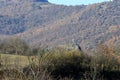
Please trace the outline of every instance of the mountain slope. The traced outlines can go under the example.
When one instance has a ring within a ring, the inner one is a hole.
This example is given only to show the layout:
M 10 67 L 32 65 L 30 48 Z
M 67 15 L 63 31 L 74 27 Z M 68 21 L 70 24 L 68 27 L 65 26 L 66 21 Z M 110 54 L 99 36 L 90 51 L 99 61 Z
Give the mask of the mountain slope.
M 98 44 L 102 42 L 103 43 L 110 44 L 108 43 L 113 43 L 117 44 L 118 41 L 120 37 L 120 2 L 119 0 L 115 0 L 110 2 L 106 2 L 95 4 L 89 5 L 71 6 L 55 5 L 47 2 L 43 2 L 39 1 L 41 2 L 30 2 L 31 1 L 25 2 L 13 3 L 6 5 L 0 5 L 0 32 L 1 36 L 0 38 L 3 39 L 3 35 L 7 37 L 20 37 L 25 40 L 32 45 L 39 46 L 47 45 L 50 46 L 54 46 L 62 44 L 66 44 L 71 43 L 73 39 L 84 49 L 89 49 L 93 48 Z

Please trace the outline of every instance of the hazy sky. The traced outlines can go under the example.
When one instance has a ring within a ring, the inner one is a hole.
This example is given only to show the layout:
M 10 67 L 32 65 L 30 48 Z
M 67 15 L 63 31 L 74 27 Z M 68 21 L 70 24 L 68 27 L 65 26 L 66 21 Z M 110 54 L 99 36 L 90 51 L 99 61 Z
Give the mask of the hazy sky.
M 86 4 L 84 5 L 88 4 L 97 3 L 99 2 L 109 1 L 111 0 L 47 0 L 50 2 L 58 4 L 71 5 L 77 5 Z

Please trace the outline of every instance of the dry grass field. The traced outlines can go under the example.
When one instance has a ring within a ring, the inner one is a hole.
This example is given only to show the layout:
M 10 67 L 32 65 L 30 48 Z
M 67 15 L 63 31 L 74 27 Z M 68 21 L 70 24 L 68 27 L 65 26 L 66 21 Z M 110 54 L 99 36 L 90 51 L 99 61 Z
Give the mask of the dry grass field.
M 28 65 L 32 62 L 34 61 L 32 61 L 33 59 L 36 63 L 37 59 L 37 57 L 35 56 L 31 56 L 27 57 L 29 56 L 18 55 L 4 54 L 0 54 L 0 60 L 2 67 L 0 68 L 9 68 L 7 67 L 12 68 L 16 68 L 14 67 L 18 68 L 16 67 L 21 68 L 22 68 Z

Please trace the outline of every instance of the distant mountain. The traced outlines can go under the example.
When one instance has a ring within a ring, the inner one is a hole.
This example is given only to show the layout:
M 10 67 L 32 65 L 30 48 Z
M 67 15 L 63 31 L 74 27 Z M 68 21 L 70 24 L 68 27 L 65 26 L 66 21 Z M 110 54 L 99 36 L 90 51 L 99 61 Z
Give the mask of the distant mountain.
M 17 2 L 25 1 L 29 1 L 32 2 L 30 1 L 37 2 L 48 2 L 48 0 L 1 0 L 1 2 L 14 2 L 18 1 Z
M 88 5 L 72 6 L 57 5 L 49 3 L 47 0 L 34 0 L 28 1 L 27 3 L 26 1 L 15 3 L 4 3 L 0 2 L 0 39 L 2 39 L 12 37 L 19 37 L 25 40 L 31 45 L 38 46 L 42 46 L 46 45 L 50 46 L 54 46 L 72 43 L 73 38 L 81 47 L 83 48 L 81 49 L 93 49 L 96 45 L 100 43 L 110 44 L 118 44 L 120 40 L 120 1 L 118 0 L 111 1 L 95 4 Z

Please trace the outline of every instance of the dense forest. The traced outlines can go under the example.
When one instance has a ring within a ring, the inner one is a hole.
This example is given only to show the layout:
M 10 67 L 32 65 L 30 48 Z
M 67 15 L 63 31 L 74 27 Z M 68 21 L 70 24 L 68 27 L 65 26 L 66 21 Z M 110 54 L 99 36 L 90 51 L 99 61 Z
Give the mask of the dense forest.
M 35 1 L 29 0 L 25 1 L 23 0 L 16 2 L 7 2 L 3 0 L 0 4 L 0 39 L 2 39 L 12 37 L 19 37 L 27 42 L 31 45 L 37 46 L 41 46 L 41 47 L 45 45 L 50 46 L 64 45 L 72 42 L 72 39 L 76 39 L 75 40 L 84 50 L 87 49 L 92 49 L 96 47 L 99 43 L 103 43 L 108 44 L 112 43 L 116 45 L 117 44 L 120 37 L 120 10 L 120 1 L 118 0 L 109 1 L 105 2 L 87 5 L 71 6 L 58 5 L 52 4 L 48 2 Z
M 120 78 L 120 0 L 115 0 L 92 4 L 88 5 L 70 6 L 52 4 L 46 0 L 0 0 L 0 80 L 119 80 Z

